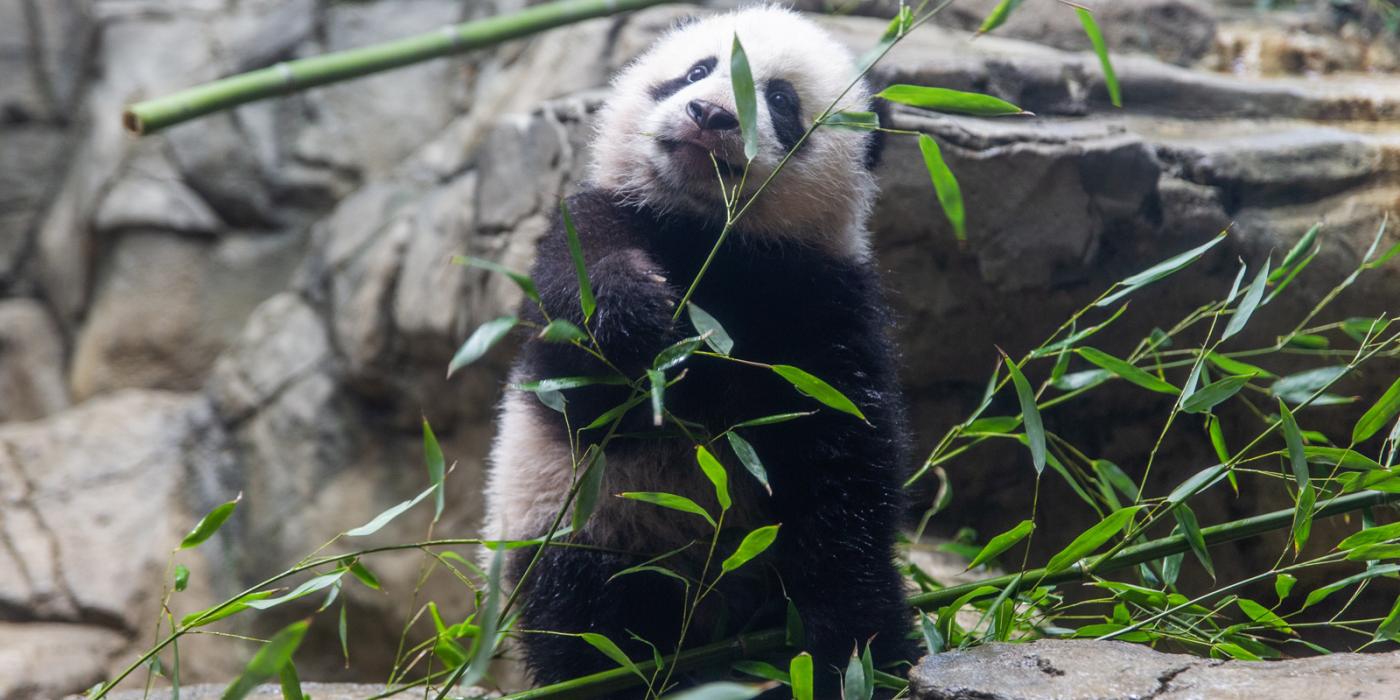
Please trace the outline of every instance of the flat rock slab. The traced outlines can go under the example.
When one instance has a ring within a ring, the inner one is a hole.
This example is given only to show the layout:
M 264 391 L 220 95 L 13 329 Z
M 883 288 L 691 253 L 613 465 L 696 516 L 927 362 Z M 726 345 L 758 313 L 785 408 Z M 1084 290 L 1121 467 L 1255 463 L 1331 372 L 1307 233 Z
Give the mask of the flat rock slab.
M 304 695 L 315 700 L 365 700 L 385 693 L 385 686 L 376 684 L 302 682 L 300 687 Z M 220 700 L 228 684 L 199 684 L 181 686 L 179 700 Z M 173 694 L 167 689 L 159 689 L 147 694 L 140 690 L 125 691 L 114 693 L 107 697 L 113 700 L 171 700 Z M 257 687 L 246 696 L 246 700 L 282 700 L 283 696 L 280 687 L 274 684 L 265 684 Z M 465 688 L 459 693 L 460 697 L 471 699 L 490 697 L 478 688 Z M 394 697 L 421 697 L 421 693 L 415 696 L 410 692 Z M 72 696 L 66 700 L 80 700 L 80 696 Z
M 909 675 L 914 696 L 922 700 L 1160 700 L 1250 700 L 1267 697 L 1271 700 L 1317 700 L 1322 697 L 1364 700 L 1392 700 L 1400 687 L 1400 652 L 1380 654 L 1343 654 L 1274 662 L 1221 661 L 1186 655 L 1158 653 L 1144 646 L 1112 641 L 1042 640 L 1027 644 L 989 644 L 968 650 L 926 656 Z

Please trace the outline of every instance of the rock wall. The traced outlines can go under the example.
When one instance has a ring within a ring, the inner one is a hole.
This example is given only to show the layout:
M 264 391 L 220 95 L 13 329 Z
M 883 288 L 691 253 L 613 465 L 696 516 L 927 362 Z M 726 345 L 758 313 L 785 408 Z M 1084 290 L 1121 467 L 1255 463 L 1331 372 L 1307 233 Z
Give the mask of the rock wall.
M 121 105 L 223 74 L 516 8 L 520 1 L 388 0 L 349 3 L 324 0 L 21 0 L 0 12 L 0 395 L 0 669 L 52 668 L 44 674 L 0 673 L 0 697 L 26 698 L 79 689 L 121 667 L 148 644 L 171 546 L 200 513 L 242 491 L 239 513 L 216 539 L 180 560 L 193 569 L 192 588 L 175 599 L 178 614 L 221 599 L 299 559 L 335 534 L 422 490 L 419 416 L 430 418 L 457 468 L 449 480 L 449 514 L 434 532 L 469 537 L 479 516 L 482 464 L 509 347 L 445 382 L 446 361 L 472 327 L 514 308 L 519 294 L 506 280 L 447 264 L 463 252 L 523 270 L 558 198 L 582 179 L 591 116 L 608 75 L 689 8 L 661 8 L 619 19 L 597 20 L 471 57 L 436 62 L 218 114 L 139 141 L 121 133 Z M 1127 108 L 1109 107 L 1096 64 L 1050 2 L 1008 25 L 1007 36 L 969 38 L 977 7 L 921 29 L 890 56 L 878 79 L 992 92 L 1037 113 L 1037 119 L 980 120 L 897 110 L 894 125 L 937 135 L 967 197 L 971 246 L 959 251 L 936 204 L 912 140 L 893 140 L 879 171 L 883 192 L 874 222 L 877 251 L 903 322 L 902 344 L 920 444 L 925 447 L 979 398 L 996 345 L 1022 351 L 1110 283 L 1233 225 L 1235 234 L 1200 266 L 1138 297 L 1121 339 L 1224 293 L 1242 257 L 1253 263 L 1292 244 L 1316 219 L 1327 223 L 1324 249 L 1292 301 L 1261 311 L 1248 342 L 1272 342 L 1274 333 L 1349 271 L 1398 197 L 1400 81 L 1390 74 L 1248 77 L 1217 72 L 1223 36 L 1246 28 L 1199 1 L 1103 2 L 1104 29 L 1113 40 Z M 353 673 L 343 670 L 333 630 L 312 631 L 302 678 L 383 678 L 421 561 L 408 553 L 371 562 L 392 595 L 351 595 Z M 1154 439 L 1164 404 L 1126 389 L 1046 420 L 1057 430 L 1132 471 Z M 966 523 L 993 533 L 1028 510 L 1030 474 L 1019 451 L 988 452 L 984 463 L 952 473 L 958 505 L 933 524 L 948 531 Z M 249 650 L 226 640 L 196 639 L 182 653 L 186 679 L 226 678 Z M 1396 312 L 1400 278 L 1394 267 L 1370 274 L 1338 303 L 1347 316 Z M 1161 454 L 1160 488 L 1212 459 L 1208 443 L 1187 434 Z M 822 20 L 853 48 L 873 45 L 885 22 L 844 16 Z M 374 541 L 412 541 L 428 531 L 425 513 L 411 512 Z M 468 596 L 446 576 L 432 577 L 420 599 L 466 603 Z M 1208 521 L 1279 505 L 1222 501 L 1197 511 Z M 1245 568 L 1273 556 L 1243 546 L 1230 560 Z M 1393 365 L 1361 380 L 1371 388 L 1394 377 Z M 1043 504 L 1069 496 L 1048 482 Z

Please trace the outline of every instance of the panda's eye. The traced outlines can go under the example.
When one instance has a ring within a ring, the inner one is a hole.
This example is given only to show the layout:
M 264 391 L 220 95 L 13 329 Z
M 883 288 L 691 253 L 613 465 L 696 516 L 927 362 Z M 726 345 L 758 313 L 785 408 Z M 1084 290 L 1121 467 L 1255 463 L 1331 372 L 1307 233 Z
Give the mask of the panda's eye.
M 686 77 L 687 83 L 695 83 L 709 76 L 710 70 L 705 64 L 698 64 L 690 69 Z

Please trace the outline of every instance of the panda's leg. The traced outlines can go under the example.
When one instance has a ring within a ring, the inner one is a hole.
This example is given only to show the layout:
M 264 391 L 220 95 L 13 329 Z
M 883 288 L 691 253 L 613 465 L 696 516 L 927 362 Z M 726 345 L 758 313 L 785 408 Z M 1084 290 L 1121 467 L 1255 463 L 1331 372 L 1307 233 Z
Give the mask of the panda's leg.
M 577 548 L 549 547 L 526 579 L 518 627 L 526 632 L 522 635 L 526 661 L 536 684 L 545 685 L 617 667 L 616 663 L 581 639 L 547 632 L 602 634 L 620 647 L 629 657 L 639 661 L 653 657 L 649 646 L 632 638 L 633 633 L 669 654 L 676 642 L 684 594 L 682 585 L 670 578 L 648 573 L 632 574 L 609 580 L 613 575 L 639 561 L 613 553 Z M 516 550 L 513 566 L 521 573 L 535 550 Z
M 786 591 L 802 619 L 806 634 L 807 649 L 814 657 L 818 697 L 837 697 L 838 669 L 844 669 L 854 649 L 870 644 L 877 666 L 916 659 L 918 646 L 911 641 L 912 621 L 902 579 L 894 563 L 893 538 L 897 524 L 900 498 L 897 484 L 859 476 L 869 466 L 843 461 L 836 463 L 807 462 L 809 478 L 785 485 L 789 491 L 779 514 L 782 522 L 776 560 Z

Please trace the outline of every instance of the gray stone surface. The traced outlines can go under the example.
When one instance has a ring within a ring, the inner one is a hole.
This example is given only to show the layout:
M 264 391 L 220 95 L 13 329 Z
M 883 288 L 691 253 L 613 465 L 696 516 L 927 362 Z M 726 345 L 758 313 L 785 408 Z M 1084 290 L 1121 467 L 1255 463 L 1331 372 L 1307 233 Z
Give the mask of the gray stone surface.
M 1391 698 L 1400 679 L 1400 653 L 1346 654 L 1272 662 L 1223 661 L 1156 652 L 1144 646 L 1113 641 L 1043 640 L 1025 644 L 994 643 L 963 651 L 954 651 L 925 657 L 910 673 L 911 691 L 918 700 L 1199 700 L 1251 700 L 1265 696 L 1274 700 L 1315 700 L 1319 698 L 1354 698 L 1360 700 Z
M 69 406 L 68 390 L 61 368 L 63 343 L 53 319 L 41 305 L 33 300 L 21 299 L 0 300 L 0 422 L 38 419 Z
M 303 682 L 301 686 L 304 694 L 316 700 L 364 700 L 384 692 L 384 686 L 368 684 Z M 227 686 L 223 684 L 197 684 L 181 687 L 179 698 L 190 700 L 219 700 Z M 157 690 L 146 696 L 143 691 L 128 691 L 115 693 L 109 696 L 113 700 L 173 700 L 174 696 L 169 690 Z M 280 700 L 283 696 L 278 685 L 266 684 L 257 687 L 245 697 L 251 700 Z M 492 694 L 477 688 L 458 688 L 458 694 L 467 699 L 499 697 L 499 694 Z

